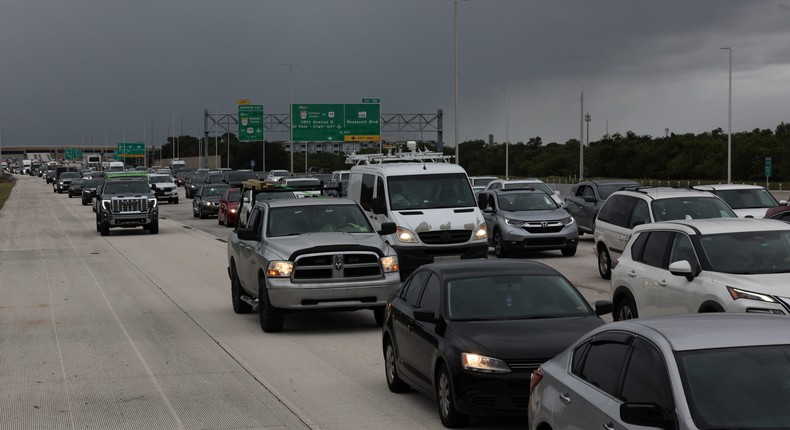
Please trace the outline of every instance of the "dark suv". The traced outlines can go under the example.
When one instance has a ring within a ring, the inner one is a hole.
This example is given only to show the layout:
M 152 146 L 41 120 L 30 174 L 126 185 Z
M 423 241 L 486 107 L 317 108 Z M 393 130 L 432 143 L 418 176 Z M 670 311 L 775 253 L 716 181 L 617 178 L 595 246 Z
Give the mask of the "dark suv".
M 106 179 L 101 189 L 101 194 L 97 196 L 96 227 L 103 237 L 109 235 L 109 228 L 120 227 L 124 228 L 141 227 L 153 234 L 157 234 L 159 229 L 157 198 L 151 191 L 145 176 L 127 176 L 125 177 L 111 177 Z
M 231 187 L 235 187 L 240 188 L 245 181 L 250 180 L 257 180 L 258 178 L 256 174 L 251 170 L 237 170 L 233 171 L 224 171 L 221 181 L 222 183 L 227 184 Z
M 642 184 L 634 181 L 624 180 L 609 180 L 593 180 L 580 182 L 574 185 L 569 196 L 565 198 L 563 206 L 574 218 L 578 226 L 579 234 L 587 233 L 592 234 L 593 230 L 593 225 L 597 214 L 604 202 L 612 193 L 626 187 L 637 187 Z

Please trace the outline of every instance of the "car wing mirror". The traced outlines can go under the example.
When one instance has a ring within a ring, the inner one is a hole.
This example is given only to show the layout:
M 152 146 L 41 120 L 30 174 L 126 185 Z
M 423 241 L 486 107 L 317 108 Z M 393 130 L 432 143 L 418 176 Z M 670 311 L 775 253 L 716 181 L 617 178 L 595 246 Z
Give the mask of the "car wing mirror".
M 694 278 L 694 274 L 689 261 L 685 260 L 679 260 L 681 261 L 676 261 L 670 264 L 668 268 L 671 274 L 677 276 L 684 276 L 691 282 Z
M 608 300 L 597 300 L 594 304 L 595 310 L 595 314 L 598 316 L 604 315 L 612 313 L 613 309 L 613 303 Z

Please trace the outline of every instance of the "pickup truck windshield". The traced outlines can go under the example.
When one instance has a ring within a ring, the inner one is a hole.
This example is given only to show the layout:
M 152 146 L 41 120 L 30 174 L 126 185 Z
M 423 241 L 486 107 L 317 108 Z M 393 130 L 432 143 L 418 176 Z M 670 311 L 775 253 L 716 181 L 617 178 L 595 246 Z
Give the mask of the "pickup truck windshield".
M 373 233 L 373 229 L 358 206 L 354 205 L 317 205 L 313 206 L 299 206 L 283 208 L 272 208 L 269 218 L 268 237 L 278 237 L 311 233 L 335 232 L 358 233 Z
M 476 207 L 475 199 L 466 175 L 459 173 L 452 174 L 442 174 L 411 176 L 393 176 L 388 179 L 389 200 L 392 210 L 403 210 L 445 208 Z

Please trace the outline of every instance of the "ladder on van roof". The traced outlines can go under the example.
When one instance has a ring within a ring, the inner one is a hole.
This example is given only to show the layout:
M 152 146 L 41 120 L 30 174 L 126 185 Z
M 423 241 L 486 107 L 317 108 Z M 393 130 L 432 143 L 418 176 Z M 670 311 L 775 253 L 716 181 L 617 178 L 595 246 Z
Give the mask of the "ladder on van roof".
M 450 155 L 445 155 L 440 152 L 433 152 L 417 150 L 406 152 L 395 151 L 393 148 L 389 153 L 367 154 L 359 154 L 353 153 L 345 158 L 346 164 L 360 165 L 367 164 L 377 164 L 399 162 L 420 162 L 451 163 L 454 157 Z

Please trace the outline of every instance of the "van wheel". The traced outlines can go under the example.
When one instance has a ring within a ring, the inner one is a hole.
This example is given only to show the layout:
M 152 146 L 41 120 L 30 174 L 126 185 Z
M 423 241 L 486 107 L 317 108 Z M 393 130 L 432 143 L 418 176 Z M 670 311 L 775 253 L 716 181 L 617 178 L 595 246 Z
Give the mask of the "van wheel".
M 600 276 L 604 279 L 607 280 L 611 278 L 611 260 L 610 256 L 608 252 L 603 246 L 598 249 L 598 268 Z

